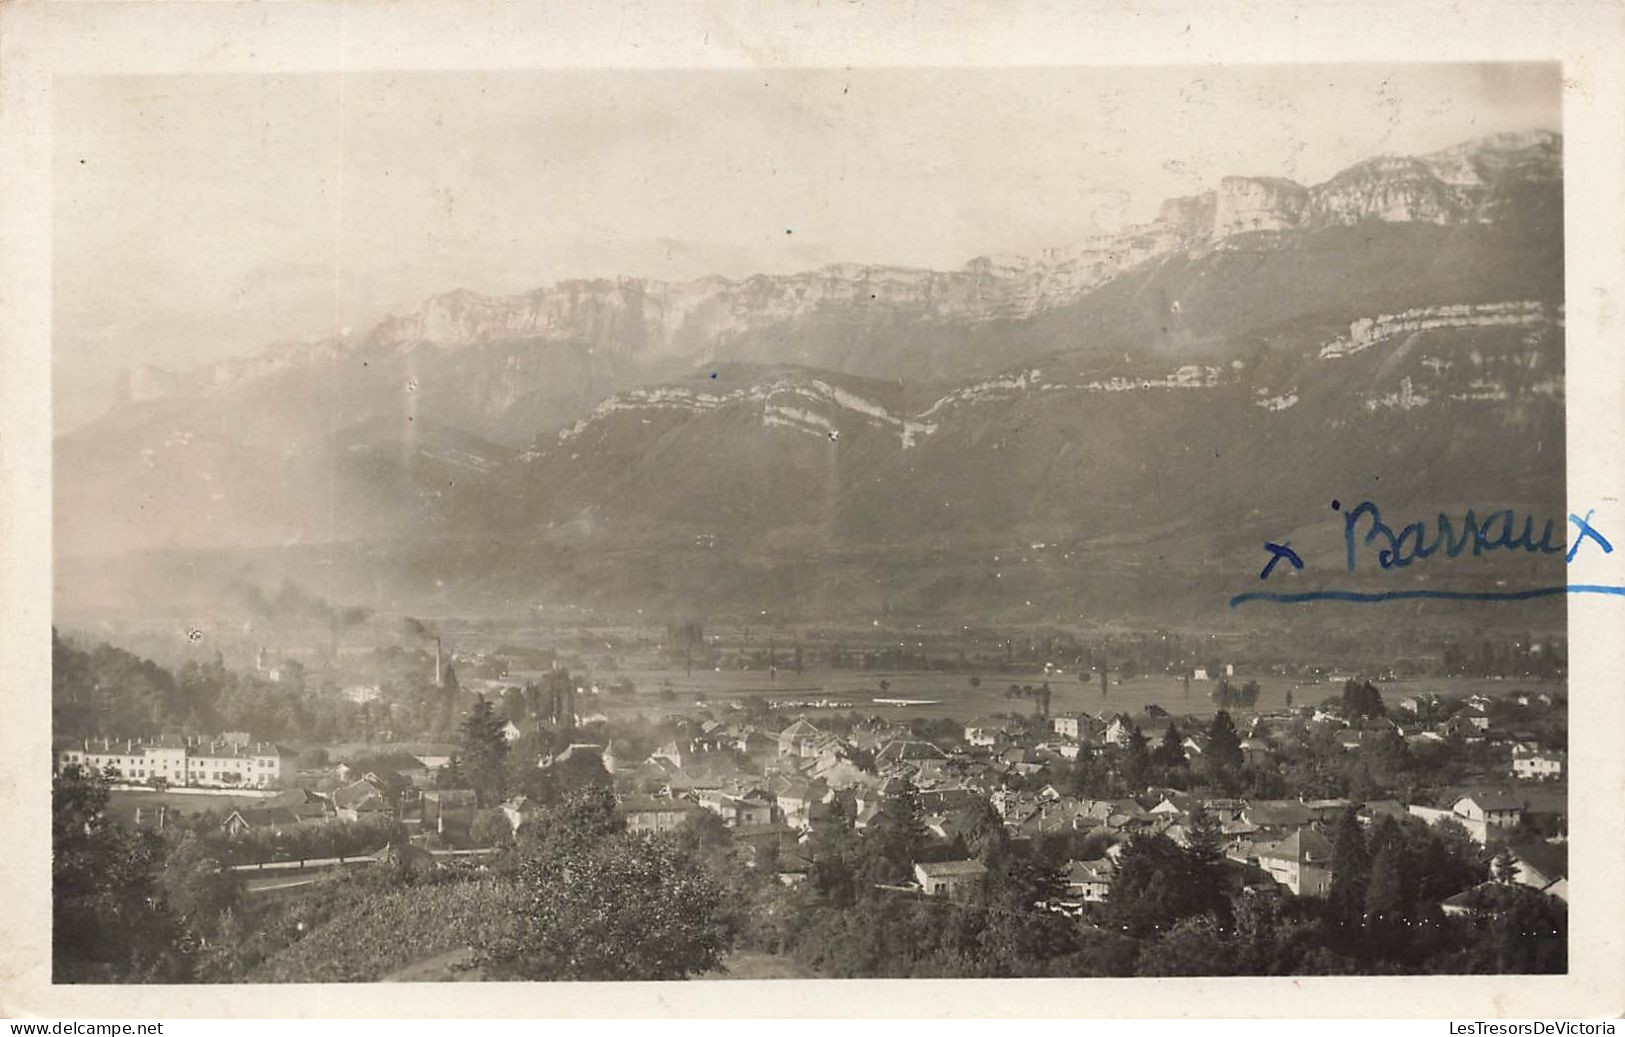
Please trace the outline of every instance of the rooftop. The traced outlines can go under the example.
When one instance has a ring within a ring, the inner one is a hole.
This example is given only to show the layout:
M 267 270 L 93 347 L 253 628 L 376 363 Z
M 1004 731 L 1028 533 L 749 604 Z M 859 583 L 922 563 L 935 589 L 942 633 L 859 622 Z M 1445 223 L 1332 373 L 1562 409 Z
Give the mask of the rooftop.
M 930 878 L 969 877 L 978 877 L 987 874 L 987 868 L 977 860 L 958 860 L 954 861 L 919 863 L 914 867 L 923 875 Z

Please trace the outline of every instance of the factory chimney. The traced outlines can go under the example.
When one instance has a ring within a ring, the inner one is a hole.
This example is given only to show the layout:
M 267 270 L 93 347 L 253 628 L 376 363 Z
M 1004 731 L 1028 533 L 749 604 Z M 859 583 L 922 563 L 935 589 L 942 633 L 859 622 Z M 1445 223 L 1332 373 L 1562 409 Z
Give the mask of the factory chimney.
M 435 656 L 434 685 L 438 687 L 442 682 L 442 660 L 441 655 L 442 649 L 441 638 L 436 635 L 435 640 L 436 649 Z

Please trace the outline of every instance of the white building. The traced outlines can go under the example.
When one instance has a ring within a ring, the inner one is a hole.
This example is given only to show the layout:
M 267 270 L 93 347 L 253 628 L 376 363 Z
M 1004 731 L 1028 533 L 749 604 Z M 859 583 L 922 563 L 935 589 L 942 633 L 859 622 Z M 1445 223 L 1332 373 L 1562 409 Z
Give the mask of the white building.
M 1511 771 L 1514 777 L 1527 779 L 1544 780 L 1560 779 L 1564 774 L 1565 754 L 1534 749 L 1520 749 L 1513 750 L 1511 765 Z
M 205 742 L 189 739 L 162 739 L 154 742 L 94 740 L 58 752 L 58 769 L 72 765 L 92 768 L 130 782 L 149 783 L 157 779 L 173 786 L 267 788 L 293 775 L 297 765 L 293 753 L 272 743 L 241 745 L 222 742 Z

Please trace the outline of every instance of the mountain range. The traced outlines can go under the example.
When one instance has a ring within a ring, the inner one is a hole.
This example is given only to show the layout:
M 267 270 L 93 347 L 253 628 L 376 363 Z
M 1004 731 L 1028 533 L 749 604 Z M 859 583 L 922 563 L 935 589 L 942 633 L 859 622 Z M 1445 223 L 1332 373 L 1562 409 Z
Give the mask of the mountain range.
M 947 615 L 993 612 L 1066 617 L 1109 610 L 1200 612 L 1254 572 L 1262 538 L 1292 536 L 1326 568 L 1342 558 L 1340 527 L 1328 520 L 1330 498 L 1375 499 L 1398 512 L 1500 506 L 1560 516 L 1564 493 L 1562 137 L 1538 131 L 1484 138 L 1426 156 L 1371 158 L 1313 186 L 1270 177 L 1226 177 L 1210 192 L 1165 202 L 1154 222 L 1027 257 L 981 256 L 952 272 L 842 264 L 800 274 L 672 283 L 633 278 L 563 282 L 507 298 L 454 290 L 358 335 L 282 345 L 190 372 L 133 371 L 108 415 L 56 440 L 58 596 L 119 603 L 161 578 L 177 593 L 234 572 L 276 569 L 362 589 L 379 603 L 587 602 L 601 607 L 835 614 L 868 607 Z M 1483 567 L 1451 574 L 1458 581 L 1506 577 Z

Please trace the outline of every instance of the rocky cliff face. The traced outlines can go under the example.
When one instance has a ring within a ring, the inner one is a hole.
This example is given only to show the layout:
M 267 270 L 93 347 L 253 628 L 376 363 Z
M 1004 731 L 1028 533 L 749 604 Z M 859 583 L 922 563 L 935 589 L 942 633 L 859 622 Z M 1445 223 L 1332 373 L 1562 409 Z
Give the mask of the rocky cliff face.
M 1293 181 L 1275 178 L 1226 177 L 1221 182 L 1216 201 L 1212 238 L 1221 238 L 1252 231 L 1280 231 L 1300 226 L 1309 195 L 1308 190 Z
M 1518 185 L 1561 179 L 1561 137 L 1548 131 L 1486 137 L 1423 157 L 1374 157 L 1312 187 L 1270 177 L 1225 177 L 1214 191 L 1165 201 L 1155 221 L 1028 256 L 981 256 L 950 272 L 843 263 L 789 276 L 756 276 L 738 282 L 716 277 L 680 283 L 631 278 L 567 281 L 515 296 L 494 297 L 461 290 L 430 298 L 417 312 L 387 318 L 368 334 L 350 339 L 276 346 L 259 355 L 184 375 L 149 373 L 131 379 L 127 402 L 148 401 L 205 388 L 233 388 L 304 365 L 318 367 L 359 352 L 405 353 L 416 349 L 475 350 L 495 344 L 562 344 L 569 350 L 543 362 L 504 349 L 493 352 L 494 362 L 526 375 L 501 391 L 509 404 L 537 391 L 556 392 L 590 368 L 613 389 L 635 385 L 645 364 L 694 365 L 728 358 L 732 343 L 783 337 L 773 330 L 811 321 L 846 328 L 848 338 L 890 333 L 900 326 L 970 325 L 1023 320 L 1067 306 L 1140 264 L 1175 254 L 1197 255 L 1250 234 L 1248 248 L 1271 248 L 1271 236 L 1375 220 L 1393 223 L 1493 223 Z M 758 343 L 745 359 L 772 362 Z M 825 363 L 827 356 L 784 356 L 793 361 Z

